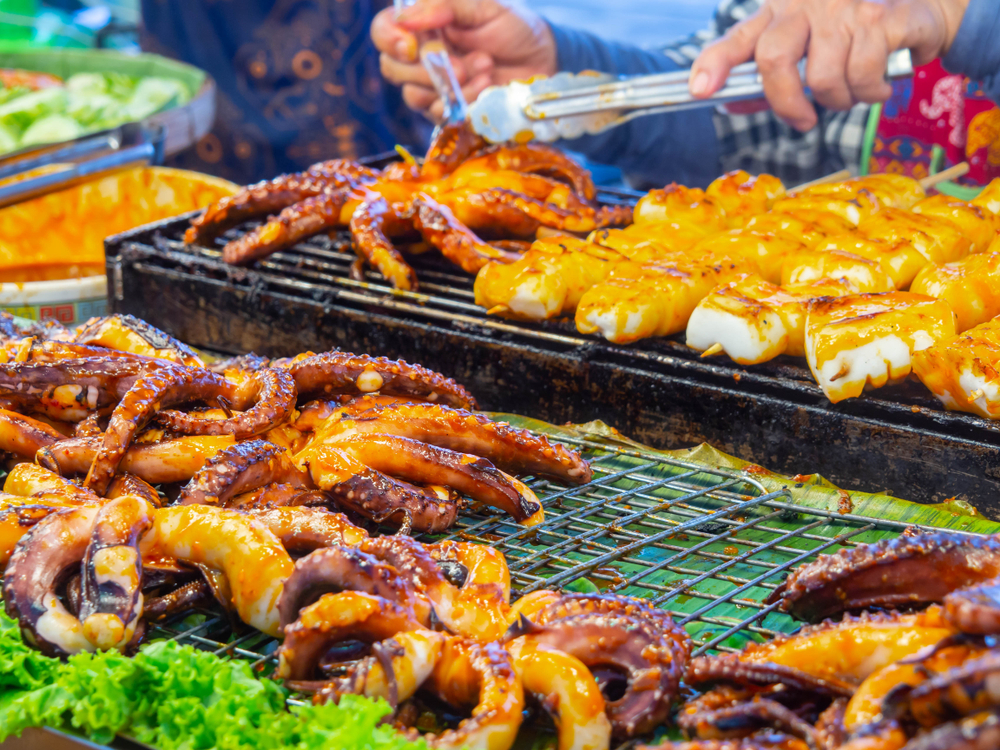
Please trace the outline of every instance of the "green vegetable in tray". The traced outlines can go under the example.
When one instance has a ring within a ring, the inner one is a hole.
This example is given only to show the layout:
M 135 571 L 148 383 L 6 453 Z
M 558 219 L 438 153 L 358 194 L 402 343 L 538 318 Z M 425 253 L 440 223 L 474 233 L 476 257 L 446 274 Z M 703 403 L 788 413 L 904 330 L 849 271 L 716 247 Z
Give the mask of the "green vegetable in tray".
M 84 132 L 84 127 L 74 119 L 65 115 L 51 115 L 36 121 L 25 130 L 21 137 L 20 142 L 20 147 L 70 140 L 80 137 Z
M 0 124 L 22 134 L 34 122 L 49 115 L 64 112 L 68 98 L 67 92 L 61 88 L 48 88 L 23 94 L 0 105 Z
M 74 139 L 89 132 L 112 128 L 127 122 L 138 121 L 170 107 L 183 105 L 191 99 L 192 93 L 180 79 L 153 76 L 142 78 L 116 73 L 78 73 L 67 79 L 64 84 L 34 91 L 22 86 L 7 88 L 0 86 L 0 129 L 0 153 L 39 144 Z
M 409 742 L 379 721 L 390 712 L 386 702 L 346 695 L 339 704 L 286 708 L 287 691 L 274 680 L 255 678 L 248 662 L 227 660 L 191 647 L 163 641 L 146 645 L 131 659 L 115 652 L 75 655 L 65 662 L 43 656 L 24 644 L 15 622 L 0 612 L 0 743 L 30 727 L 49 726 L 82 732 L 97 742 L 108 743 L 119 733 L 163 750 L 193 750 L 222 747 L 232 750 L 269 750 L 273 748 L 361 750 L 427 750 L 424 742 Z

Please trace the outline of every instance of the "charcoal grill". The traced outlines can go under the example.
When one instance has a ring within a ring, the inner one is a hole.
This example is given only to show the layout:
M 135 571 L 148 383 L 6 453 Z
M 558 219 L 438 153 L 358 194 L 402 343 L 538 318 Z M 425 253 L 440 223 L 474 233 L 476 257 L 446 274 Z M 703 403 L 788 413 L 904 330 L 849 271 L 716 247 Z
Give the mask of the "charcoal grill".
M 886 388 L 837 405 L 830 405 L 800 360 L 784 357 L 763 365 L 746 368 L 722 358 L 702 359 L 677 337 L 620 346 L 578 333 L 570 320 L 536 324 L 490 318 L 473 301 L 472 278 L 441 259 L 421 255 L 413 260 L 421 285 L 419 293 L 393 290 L 377 272 L 368 272 L 364 282 L 349 278 L 349 267 L 355 256 L 345 233 L 313 238 L 243 270 L 221 262 L 221 243 L 253 227 L 252 223 L 229 232 L 212 248 L 184 246 L 182 236 L 191 214 L 119 234 L 106 242 L 111 309 L 139 316 L 196 346 L 231 353 L 255 352 L 280 356 L 335 347 L 421 362 L 458 379 L 475 393 L 485 409 L 528 414 L 556 423 L 601 419 L 646 444 L 669 449 L 707 441 L 729 453 L 779 471 L 820 473 L 843 488 L 885 492 L 925 503 L 965 498 L 990 518 L 1000 518 L 1000 435 L 996 424 L 973 415 L 948 412 L 917 382 Z M 598 198 L 609 204 L 635 201 L 634 192 L 602 190 Z

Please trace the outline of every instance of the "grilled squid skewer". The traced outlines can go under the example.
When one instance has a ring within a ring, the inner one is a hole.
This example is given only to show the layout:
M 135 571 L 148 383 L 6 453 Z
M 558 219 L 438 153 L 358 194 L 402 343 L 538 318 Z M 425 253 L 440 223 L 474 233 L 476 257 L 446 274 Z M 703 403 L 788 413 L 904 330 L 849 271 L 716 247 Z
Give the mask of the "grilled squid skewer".
M 754 265 L 746 261 L 726 259 L 711 264 L 684 262 L 636 264 L 629 263 L 618 266 L 606 282 L 595 286 L 582 297 L 576 313 L 577 329 L 584 333 L 601 333 L 607 340 L 617 343 L 626 343 L 652 336 L 665 336 L 684 330 L 696 304 L 715 287 L 742 273 L 754 270 Z
M 939 342 L 913 355 L 913 371 L 920 380 L 944 405 L 947 409 L 974 413 L 989 419 L 1000 419 L 1000 320 L 994 319 L 968 330 L 956 337 Z
M 805 328 L 805 351 L 808 364 L 825 395 L 834 403 L 860 395 L 866 386 L 877 388 L 906 377 L 911 372 L 911 356 L 939 341 L 954 337 L 956 332 L 955 315 L 946 303 L 921 295 L 903 292 L 880 294 L 861 294 L 817 301 L 810 309 Z
M 688 321 L 687 332 L 687 345 L 701 351 L 720 346 L 729 357 L 740 364 L 756 364 L 770 360 L 782 354 L 804 357 L 804 329 L 809 306 L 813 300 L 825 296 L 842 296 L 859 290 L 845 279 L 827 279 L 805 284 L 797 284 L 779 287 L 751 274 L 718 288 L 699 302 Z
M 927 266 L 918 274 L 910 288 L 912 292 L 926 295 L 946 301 L 956 313 L 959 333 L 965 331 L 993 319 L 1000 314 L 1000 239 L 993 241 L 989 251 L 969 256 L 962 260 L 951 263 Z

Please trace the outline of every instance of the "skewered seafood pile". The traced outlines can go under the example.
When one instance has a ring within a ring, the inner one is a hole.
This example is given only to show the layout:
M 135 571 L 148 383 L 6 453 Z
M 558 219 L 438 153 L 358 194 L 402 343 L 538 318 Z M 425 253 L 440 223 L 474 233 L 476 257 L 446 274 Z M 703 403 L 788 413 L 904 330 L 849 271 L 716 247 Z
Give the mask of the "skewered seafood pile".
M 475 273 L 489 261 L 508 263 L 519 259 L 540 226 L 573 231 L 585 231 L 632 222 L 632 207 L 595 205 L 595 187 L 588 172 L 556 149 L 540 144 L 490 146 L 464 124 L 444 126 L 420 166 L 410 157 L 379 171 L 344 159 L 321 162 L 302 173 L 287 175 L 251 186 L 208 207 L 192 224 L 184 237 L 187 243 L 210 244 L 230 228 L 252 219 L 265 219 L 260 227 L 225 244 L 222 257 L 228 263 L 247 264 L 316 234 L 349 227 L 359 259 L 351 271 L 361 279 L 365 263 L 377 269 L 398 289 L 417 290 L 418 280 L 400 250 L 418 254 L 431 246 L 468 273 Z
M 804 356 L 826 396 L 835 402 L 906 377 L 911 372 L 911 355 L 993 319 L 1000 311 L 1000 239 L 1000 180 L 970 204 L 942 195 L 927 197 L 918 181 L 899 175 L 878 175 L 806 187 L 790 197 L 776 177 L 735 172 L 719 178 L 704 191 L 674 185 L 645 195 L 636 206 L 633 226 L 592 232 L 586 240 L 560 236 L 537 241 L 519 262 L 486 265 L 476 277 L 476 299 L 492 313 L 536 321 L 574 313 L 578 329 L 620 343 L 686 331 L 687 345 L 712 354 L 724 352 L 741 364 L 758 364 L 783 354 Z M 947 376 L 934 375 L 948 355 L 925 357 L 916 374 L 949 406 L 989 415 L 1000 412 L 1000 404 L 985 393 L 997 387 L 945 388 L 942 378 L 963 379 L 952 362 Z M 969 336 L 982 343 L 979 330 Z
M 678 723 L 694 741 L 660 745 L 660 750 L 748 750 L 771 748 L 835 750 L 988 750 L 1000 746 L 1000 692 L 996 688 L 1000 657 L 994 637 L 1000 633 L 1000 546 L 997 539 L 943 532 L 912 534 L 823 556 L 795 570 L 769 599 L 794 616 L 813 622 L 792 635 L 750 645 L 740 653 L 692 659 L 685 678 L 688 684 L 709 689 L 679 710 Z

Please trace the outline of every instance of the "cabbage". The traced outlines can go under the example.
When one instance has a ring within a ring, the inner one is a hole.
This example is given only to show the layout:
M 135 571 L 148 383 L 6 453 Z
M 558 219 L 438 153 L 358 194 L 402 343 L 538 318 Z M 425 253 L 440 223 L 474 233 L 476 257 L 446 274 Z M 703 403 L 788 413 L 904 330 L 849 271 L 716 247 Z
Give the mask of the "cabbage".
M 105 122 L 118 122 L 121 105 L 118 100 L 106 93 L 88 92 L 84 93 L 71 91 L 65 113 L 82 125 L 89 128 L 101 128 Z
M 65 82 L 66 89 L 72 94 L 90 95 L 101 94 L 107 94 L 109 87 L 108 82 L 105 76 L 100 73 L 77 73 L 68 78 Z
M 150 77 L 142 80 L 138 85 L 130 98 L 120 112 L 122 117 L 130 121 L 137 121 L 149 116 L 165 108 L 185 102 L 190 97 L 186 88 L 179 80 L 166 78 Z
M 20 147 L 72 140 L 81 136 L 85 131 L 82 125 L 68 115 L 51 115 L 36 121 L 21 135 Z
M 8 152 L 18 148 L 18 139 L 15 133 L 0 124 L 0 154 Z
M 62 113 L 65 109 L 68 96 L 66 91 L 60 87 L 54 87 L 27 93 L 0 105 L 0 124 L 18 132 L 23 132 L 34 122 L 51 114 Z

